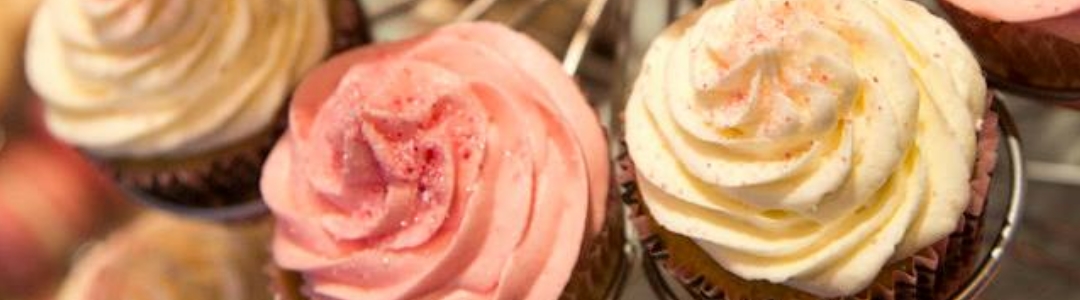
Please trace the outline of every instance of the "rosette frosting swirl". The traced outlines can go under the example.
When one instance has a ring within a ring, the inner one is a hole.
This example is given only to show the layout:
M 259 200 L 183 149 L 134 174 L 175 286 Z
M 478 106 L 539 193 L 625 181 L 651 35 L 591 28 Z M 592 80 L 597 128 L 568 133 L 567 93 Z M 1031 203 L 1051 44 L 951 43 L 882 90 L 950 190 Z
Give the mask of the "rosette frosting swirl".
M 265 165 L 262 187 L 264 197 L 279 221 L 273 248 L 276 262 L 284 268 L 304 274 L 306 295 L 319 299 L 556 299 L 569 279 L 585 242 L 600 229 L 609 179 L 606 147 L 599 122 L 576 86 L 542 47 L 522 35 L 496 24 L 478 23 L 453 25 L 415 39 L 358 49 L 336 57 L 307 77 L 296 92 L 290 111 L 290 126 Z
M 917 4 L 896 0 L 737 0 L 715 1 L 675 23 L 652 44 L 626 110 L 626 138 L 648 209 L 664 228 L 692 238 L 724 268 L 744 278 L 782 283 L 825 297 L 853 294 L 866 287 L 889 260 L 904 258 L 952 233 L 969 200 L 969 183 L 975 156 L 975 134 L 985 108 L 986 86 L 974 58 L 953 30 Z
M 46 118 L 51 131 L 63 139 L 101 156 L 183 156 L 214 149 L 253 135 L 271 123 L 288 96 L 289 90 L 305 72 L 325 57 L 330 45 L 330 33 L 325 0 L 234 0 L 212 1 L 162 0 L 47 0 L 37 13 L 29 39 L 27 66 L 30 83 L 47 102 Z

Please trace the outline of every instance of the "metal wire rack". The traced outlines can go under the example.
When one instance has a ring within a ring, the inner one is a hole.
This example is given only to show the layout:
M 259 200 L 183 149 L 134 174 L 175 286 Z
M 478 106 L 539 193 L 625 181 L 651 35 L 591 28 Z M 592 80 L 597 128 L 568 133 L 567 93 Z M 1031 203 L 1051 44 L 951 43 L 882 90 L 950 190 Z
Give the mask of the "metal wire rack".
M 485 20 L 503 23 L 529 35 L 562 59 L 562 65 L 565 71 L 578 79 L 595 109 L 599 112 L 604 123 L 611 124 L 613 110 L 611 105 L 621 93 L 622 79 L 612 74 L 622 74 L 626 55 L 628 30 L 627 19 L 629 7 L 626 0 L 361 0 L 367 11 L 376 40 L 395 40 L 424 32 L 445 23 Z

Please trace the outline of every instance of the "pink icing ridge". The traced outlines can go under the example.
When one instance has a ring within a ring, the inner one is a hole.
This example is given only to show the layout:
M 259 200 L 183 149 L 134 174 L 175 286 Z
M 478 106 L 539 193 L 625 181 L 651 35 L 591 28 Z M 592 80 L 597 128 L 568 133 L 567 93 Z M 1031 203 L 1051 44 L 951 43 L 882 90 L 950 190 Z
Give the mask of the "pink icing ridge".
M 451 297 L 473 299 L 555 299 L 563 291 L 585 241 L 600 231 L 609 179 L 606 146 L 599 123 L 574 83 L 542 47 L 522 35 L 496 24 L 470 23 L 449 26 L 415 39 L 353 50 L 338 56 L 311 73 L 298 89 L 291 105 L 289 130 L 270 155 L 263 174 L 262 193 L 279 222 L 273 246 L 275 261 L 284 268 L 304 273 L 306 294 L 316 299 L 407 299 Z

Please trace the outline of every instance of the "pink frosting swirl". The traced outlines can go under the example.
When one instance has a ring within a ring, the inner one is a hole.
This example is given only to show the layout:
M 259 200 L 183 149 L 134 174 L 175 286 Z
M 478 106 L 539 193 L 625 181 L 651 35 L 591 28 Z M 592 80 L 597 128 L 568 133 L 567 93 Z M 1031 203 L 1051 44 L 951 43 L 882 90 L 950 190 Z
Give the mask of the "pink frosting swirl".
M 283 268 L 301 272 L 305 279 L 304 293 L 315 299 L 556 299 L 569 279 L 585 243 L 601 229 L 609 180 L 606 145 L 598 120 L 573 82 L 543 48 L 523 35 L 492 23 L 456 24 L 415 39 L 358 49 L 336 57 L 310 74 L 297 90 L 290 112 L 290 127 L 269 158 L 263 174 L 262 194 L 279 221 L 273 246 L 275 261 Z

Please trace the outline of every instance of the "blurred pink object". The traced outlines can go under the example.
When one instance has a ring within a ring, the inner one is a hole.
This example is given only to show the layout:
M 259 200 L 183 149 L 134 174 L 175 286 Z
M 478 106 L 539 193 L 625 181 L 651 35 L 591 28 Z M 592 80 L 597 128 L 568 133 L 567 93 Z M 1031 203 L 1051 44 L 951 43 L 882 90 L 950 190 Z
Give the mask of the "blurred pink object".
M 7 140 L 0 148 L 0 295 L 7 297 L 41 297 L 60 278 L 77 247 L 102 229 L 105 222 L 114 218 L 122 205 L 117 192 L 74 150 L 52 139 L 43 128 L 39 103 L 33 103 L 24 111 L 28 124 L 8 127 Z M 11 132 L 15 128 L 21 128 L 23 132 Z

